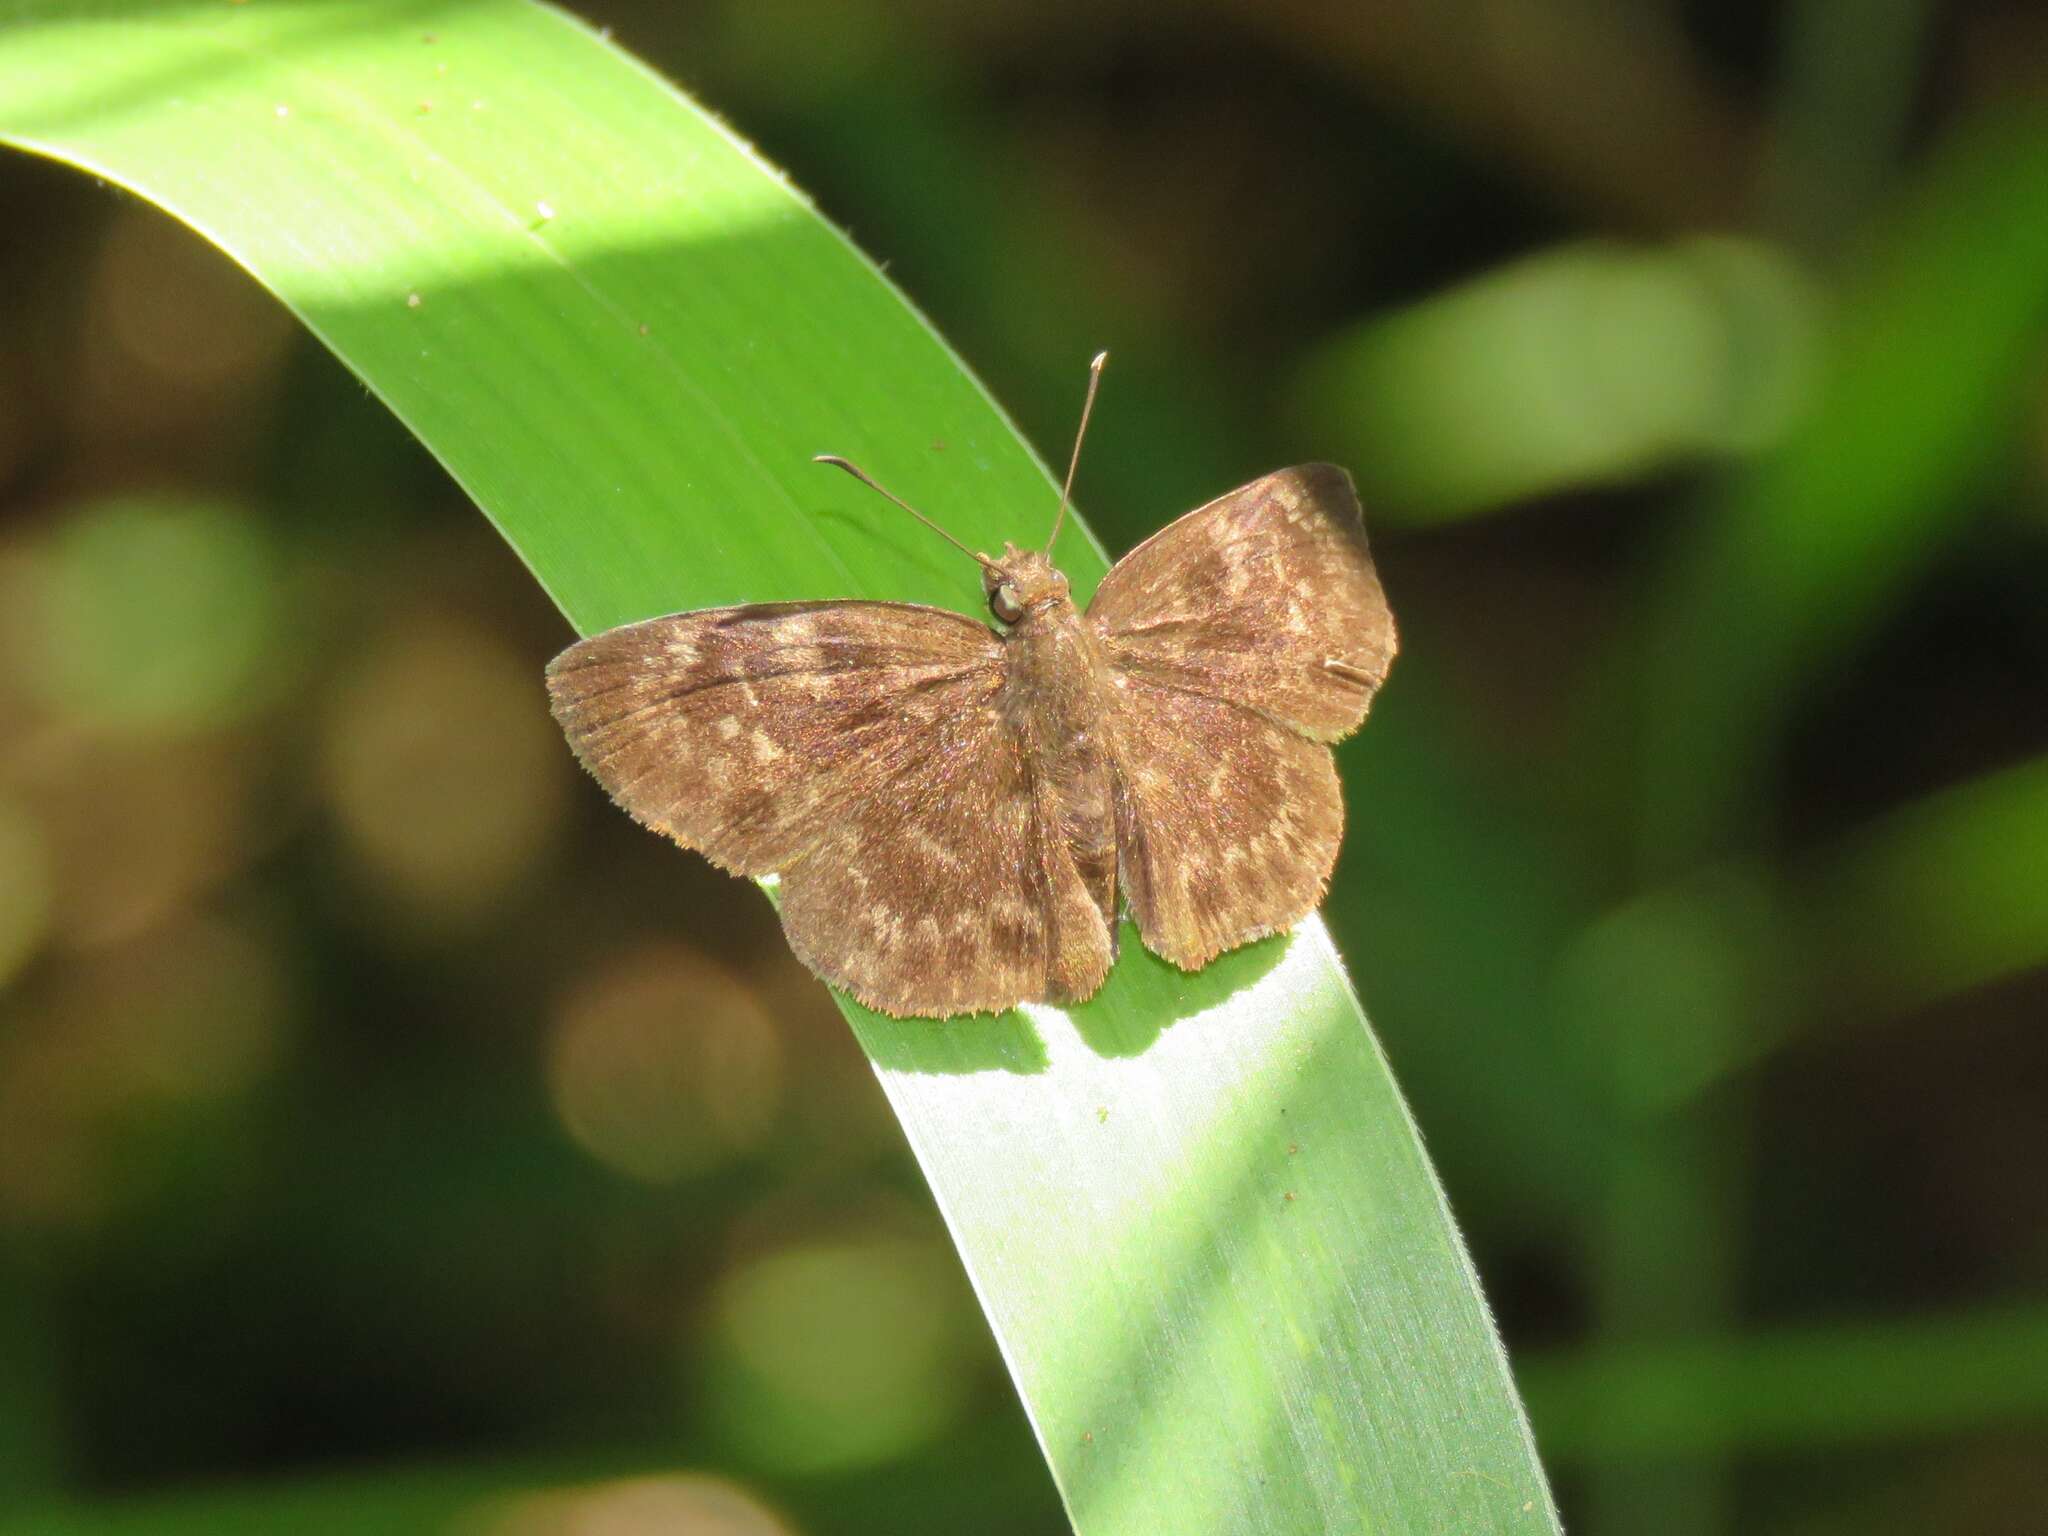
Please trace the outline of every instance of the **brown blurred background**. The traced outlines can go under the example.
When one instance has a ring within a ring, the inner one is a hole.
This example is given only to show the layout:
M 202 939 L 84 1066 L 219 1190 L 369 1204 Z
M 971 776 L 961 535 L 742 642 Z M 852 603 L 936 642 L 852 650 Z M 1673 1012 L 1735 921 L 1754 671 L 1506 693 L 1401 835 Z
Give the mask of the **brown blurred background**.
M 1502 0 L 972 6 L 617 1 L 583 9 L 758 143 L 920 303 L 1051 458 L 1064 451 L 1089 353 L 1115 349 L 1079 499 L 1112 551 L 1251 474 L 1313 456 L 1355 468 L 1406 640 L 1403 668 L 1345 763 L 1355 824 L 1329 914 L 1474 1247 L 1574 1530 L 1591 1533 L 2038 1532 L 2048 1509 L 2048 400 L 2048 10 L 2022 3 Z M 13 156 L 0 168 L 0 896 L 0 1530 L 1060 1531 L 1059 1506 L 947 1240 L 865 1064 L 824 991 L 789 958 L 765 901 L 638 831 L 577 774 L 544 709 L 538 677 L 568 628 L 425 454 L 255 286 L 169 220 L 84 178 Z

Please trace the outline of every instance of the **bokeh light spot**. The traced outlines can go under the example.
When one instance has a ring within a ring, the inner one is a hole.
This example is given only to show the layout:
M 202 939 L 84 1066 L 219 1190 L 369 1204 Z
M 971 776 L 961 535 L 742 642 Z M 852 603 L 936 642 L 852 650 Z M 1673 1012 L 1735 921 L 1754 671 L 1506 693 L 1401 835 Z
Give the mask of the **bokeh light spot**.
M 653 1183 L 668 1183 L 702 1171 L 760 1142 L 770 1130 L 781 1098 L 783 1061 L 779 1033 L 747 983 L 710 959 L 682 945 L 661 945 L 637 952 L 585 979 L 558 1010 L 547 1069 L 551 1100 L 570 1135 L 596 1158 L 620 1172 Z
M 52 902 L 51 877 L 47 847 L 39 824 L 12 800 L 0 799 L 0 986 L 2 990 L 40 946 L 50 923 Z
M 121 1193 L 147 1196 L 165 1170 L 120 1134 L 144 1117 L 182 1119 L 247 1092 L 272 1068 L 291 1014 L 291 997 L 275 957 L 254 933 L 224 923 L 194 921 L 165 927 L 128 946 L 97 956 L 94 965 L 52 977 L 14 1010 L 0 1052 L 0 1219 L 73 1225 L 90 1222 Z
M 114 221 L 101 252 L 94 285 L 93 326 L 108 347 L 99 369 L 113 376 L 90 381 L 124 400 L 124 408 L 149 416 L 152 395 L 161 395 L 172 414 L 212 407 L 220 393 L 260 382 L 278 362 L 295 333 L 290 316 L 229 260 L 174 222 L 140 208 Z M 137 364 L 151 377 L 136 379 Z
M 932 1245 L 896 1237 L 796 1246 L 744 1264 L 722 1279 L 711 1312 L 718 1429 L 734 1450 L 756 1464 L 792 1473 L 822 1472 L 891 1460 L 932 1439 L 960 1413 L 968 1388 L 964 1291 L 949 1254 Z
M 621 1479 L 582 1487 L 550 1490 L 501 1501 L 455 1523 L 459 1536 L 788 1536 L 792 1529 L 738 1485 L 708 1476 L 672 1475 Z
M 548 852 L 566 805 L 568 757 L 546 713 L 538 672 L 489 635 L 432 617 L 395 630 L 371 646 L 330 704 L 324 730 L 322 770 L 326 791 L 353 853 L 394 908 L 364 914 L 397 927 L 465 925 L 484 917 Z
M 227 738 L 195 738 L 171 742 L 109 742 L 73 732 L 53 735 L 25 788 L 38 811 L 57 874 L 55 923 L 60 942 L 78 950 L 127 940 L 187 909 L 206 891 L 233 876 L 259 849 L 251 811 L 252 777 L 267 769 Z
M 34 613 L 12 631 L 27 677 L 49 705 L 66 716 L 101 726 L 142 731 L 205 730 L 238 719 L 274 692 L 281 604 L 277 561 L 250 518 L 218 503 L 167 498 L 114 500 L 79 512 L 57 532 L 27 593 Z

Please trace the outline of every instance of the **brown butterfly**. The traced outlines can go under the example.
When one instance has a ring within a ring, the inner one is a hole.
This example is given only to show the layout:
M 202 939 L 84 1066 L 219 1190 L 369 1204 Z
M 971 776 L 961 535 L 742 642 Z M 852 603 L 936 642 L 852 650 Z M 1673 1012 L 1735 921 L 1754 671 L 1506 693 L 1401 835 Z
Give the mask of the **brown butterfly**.
M 1273 472 L 1180 518 L 1116 562 L 1083 614 L 1049 556 L 1073 483 L 1073 463 L 1046 548 L 980 555 L 986 601 L 1001 629 L 931 606 L 862 601 L 755 604 L 683 613 L 620 627 L 568 647 L 547 669 L 553 711 L 582 763 L 634 818 L 738 875 L 780 874 L 781 916 L 794 953 L 819 976 L 887 1014 L 939 1016 L 1093 995 L 1116 957 L 1120 895 L 1146 947 L 1185 970 L 1300 921 L 1320 903 L 1340 842 L 1344 812 L 1330 743 L 1358 728 L 1396 653 L 1395 633 L 1347 473 L 1318 463 Z M 1084 432 L 1106 356 L 1097 357 L 1081 417 Z M 928 522 L 845 460 L 821 455 Z

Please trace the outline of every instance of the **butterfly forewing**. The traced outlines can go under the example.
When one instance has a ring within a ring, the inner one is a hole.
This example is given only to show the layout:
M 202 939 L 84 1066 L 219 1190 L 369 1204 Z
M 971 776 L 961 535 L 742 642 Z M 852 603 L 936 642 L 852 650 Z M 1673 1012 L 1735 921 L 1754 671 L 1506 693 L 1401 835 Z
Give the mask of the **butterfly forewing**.
M 1159 684 L 1243 705 L 1320 741 L 1335 740 L 1357 728 L 1396 651 L 1394 625 L 1366 543 L 1358 499 L 1348 475 L 1335 465 L 1312 464 L 1274 472 L 1185 515 L 1130 552 L 1106 576 L 1087 612 L 1112 668 Z
M 679 614 L 614 629 L 571 646 L 549 666 L 548 681 L 553 711 L 579 758 L 619 804 L 644 823 L 739 874 L 763 874 L 782 869 L 823 834 L 826 817 L 849 800 L 877 763 L 912 753 L 937 721 L 985 701 L 1001 684 L 1001 649 L 987 628 L 952 612 L 912 605 L 842 602 L 752 605 Z
M 679 614 L 613 630 L 571 646 L 548 669 L 553 710 L 583 764 L 634 817 L 739 874 L 782 873 L 783 923 L 798 957 L 820 974 L 885 1012 L 938 1014 L 1004 1008 L 1026 999 L 1092 993 L 1111 961 L 1110 934 L 1060 837 L 1045 835 L 1044 796 L 997 704 L 1005 681 L 1003 645 L 987 627 L 947 611 L 909 605 L 845 602 L 761 605 Z

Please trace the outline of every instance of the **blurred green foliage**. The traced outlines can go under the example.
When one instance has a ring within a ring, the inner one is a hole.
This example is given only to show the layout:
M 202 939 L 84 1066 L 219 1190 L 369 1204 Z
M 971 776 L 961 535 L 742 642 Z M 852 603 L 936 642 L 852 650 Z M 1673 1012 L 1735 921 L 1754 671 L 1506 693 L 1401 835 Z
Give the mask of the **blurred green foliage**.
M 1364 483 L 1408 654 L 1368 733 L 1344 749 L 1354 826 L 1328 911 L 1465 1222 L 1577 1531 L 2032 1531 L 2048 1489 L 2048 1197 L 2038 1173 L 2048 1096 L 2048 411 L 2048 126 L 2026 101 L 2048 76 L 2048 24 L 2015 4 L 1610 7 L 1550 0 L 1487 8 L 827 6 L 780 0 L 588 12 L 755 137 L 919 300 L 1043 445 L 1069 431 L 1077 359 L 1117 349 L 1083 485 L 1112 548 L 1249 474 L 1308 455 L 1350 458 Z M 0 1531 L 642 1529 L 1055 1531 L 1059 1507 L 864 1062 L 761 908 L 574 792 L 519 688 L 563 637 L 545 600 L 406 437 L 236 275 L 154 215 L 42 165 L 1 164 L 20 237 L 0 246 L 0 1522 Z M 868 1326 L 836 1360 L 777 1335 L 776 1299 L 828 1294 Z M 700 1056 L 670 1059 L 633 1019 L 682 995 L 704 1000 Z M 646 1083 L 711 1085 L 682 1128 L 649 1111 Z M 886 1412 L 847 1389 L 843 1371 L 889 1373 Z M 680 1464 L 744 1483 L 621 1480 Z

